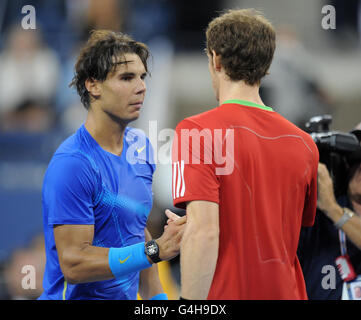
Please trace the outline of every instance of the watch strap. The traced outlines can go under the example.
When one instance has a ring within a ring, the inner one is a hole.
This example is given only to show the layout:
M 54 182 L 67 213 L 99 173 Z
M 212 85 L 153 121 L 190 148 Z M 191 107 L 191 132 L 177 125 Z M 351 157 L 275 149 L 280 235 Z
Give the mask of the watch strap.
M 354 214 L 351 210 L 347 208 L 343 208 L 343 216 L 334 224 L 336 228 L 340 229 L 346 222 L 352 218 Z

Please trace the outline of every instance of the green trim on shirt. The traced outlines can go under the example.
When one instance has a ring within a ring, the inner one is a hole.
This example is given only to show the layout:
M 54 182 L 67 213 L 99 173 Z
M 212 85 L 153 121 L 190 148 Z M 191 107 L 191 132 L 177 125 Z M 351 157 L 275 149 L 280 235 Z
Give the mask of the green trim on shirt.
M 265 106 L 258 104 L 249 101 L 236 99 L 230 99 L 232 100 L 227 100 L 221 105 L 226 104 L 230 104 L 230 103 L 243 105 L 246 106 L 256 107 L 267 111 L 273 111 L 273 109 L 271 107 Z

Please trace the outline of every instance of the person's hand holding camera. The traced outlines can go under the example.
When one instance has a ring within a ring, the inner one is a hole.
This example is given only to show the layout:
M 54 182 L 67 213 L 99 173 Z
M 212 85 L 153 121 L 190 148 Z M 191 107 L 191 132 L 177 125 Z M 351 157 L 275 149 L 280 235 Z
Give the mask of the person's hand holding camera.
M 335 209 L 338 205 L 335 198 L 333 186 L 333 181 L 325 164 L 319 163 L 318 168 L 318 194 L 317 207 L 327 215 L 328 213 Z

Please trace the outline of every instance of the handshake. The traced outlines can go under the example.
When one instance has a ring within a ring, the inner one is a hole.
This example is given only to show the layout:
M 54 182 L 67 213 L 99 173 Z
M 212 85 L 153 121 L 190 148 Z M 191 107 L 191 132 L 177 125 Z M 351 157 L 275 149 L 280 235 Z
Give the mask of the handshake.
M 170 260 L 178 255 L 180 251 L 180 246 L 183 234 L 185 229 L 186 223 L 186 215 L 181 217 L 171 211 L 167 209 L 165 212 L 166 216 L 168 217 L 166 225 L 164 227 L 164 231 L 162 235 L 156 240 L 159 248 L 159 258 L 162 260 Z

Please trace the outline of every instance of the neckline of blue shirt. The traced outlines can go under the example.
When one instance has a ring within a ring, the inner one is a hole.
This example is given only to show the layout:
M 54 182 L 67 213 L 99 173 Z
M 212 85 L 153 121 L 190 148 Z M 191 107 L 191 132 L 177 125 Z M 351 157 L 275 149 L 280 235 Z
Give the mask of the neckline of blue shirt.
M 88 131 L 86 128 L 84 122 L 81 127 L 82 130 L 92 143 L 97 149 L 101 150 L 101 152 L 118 161 L 122 159 L 123 158 L 125 153 L 126 153 L 127 143 L 125 138 L 126 132 L 124 133 L 123 142 L 123 149 L 121 154 L 120 155 L 116 155 L 106 150 L 99 145 L 99 144 L 92 136 Z M 127 130 L 128 129 L 124 130 L 127 131 Z

